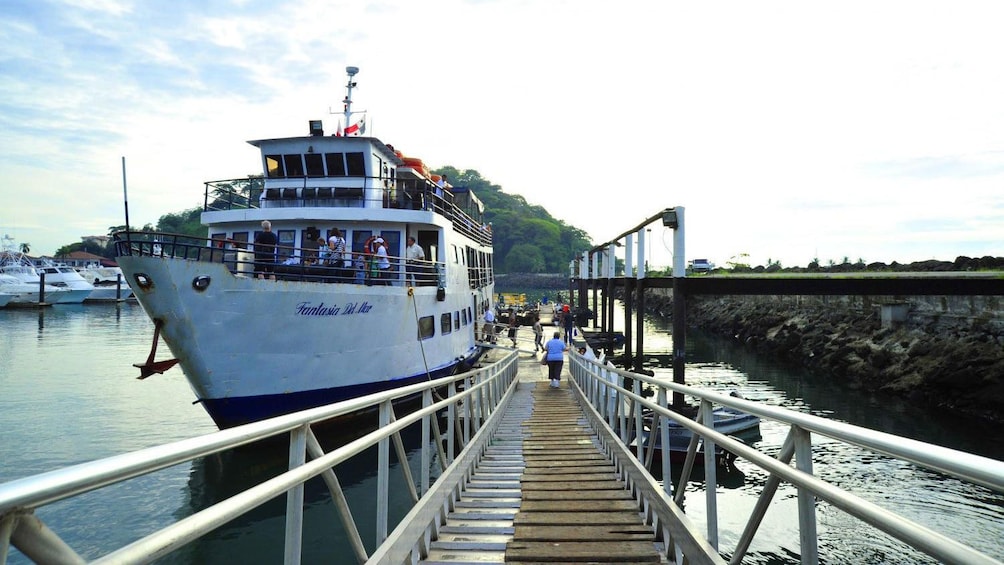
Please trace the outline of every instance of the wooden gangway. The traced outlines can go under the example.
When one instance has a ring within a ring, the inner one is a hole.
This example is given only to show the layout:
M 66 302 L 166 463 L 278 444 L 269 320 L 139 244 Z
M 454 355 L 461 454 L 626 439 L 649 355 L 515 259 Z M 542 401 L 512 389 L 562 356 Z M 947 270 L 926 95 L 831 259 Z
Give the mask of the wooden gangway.
M 567 368 L 563 375 L 562 387 L 549 388 L 545 370 L 536 356 L 522 355 L 519 364 L 520 383 L 494 439 L 489 446 L 422 563 L 458 563 L 605 562 L 660 563 L 660 546 L 652 526 L 646 526 L 638 504 L 614 461 L 602 452 L 599 440 L 569 388 Z

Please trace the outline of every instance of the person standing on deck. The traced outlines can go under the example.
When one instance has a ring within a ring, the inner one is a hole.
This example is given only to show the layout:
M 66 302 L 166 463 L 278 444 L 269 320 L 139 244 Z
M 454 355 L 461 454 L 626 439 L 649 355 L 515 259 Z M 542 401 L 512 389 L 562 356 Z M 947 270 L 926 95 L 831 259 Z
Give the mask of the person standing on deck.
M 417 243 L 414 237 L 410 236 L 407 238 L 406 255 L 406 282 L 416 286 L 423 284 L 422 277 L 423 268 L 422 263 L 425 259 L 424 250 Z
M 276 234 L 271 229 L 271 221 L 265 220 L 260 223 L 263 230 L 254 236 L 255 268 L 256 274 L 258 278 L 267 278 L 271 280 L 276 280 L 275 271 L 275 252 L 278 241 Z
M 378 237 L 374 242 L 376 246 L 375 257 L 378 275 L 376 284 L 388 286 L 392 284 L 391 277 L 390 262 L 387 249 L 386 244 L 382 237 Z
M 517 340 L 516 339 L 518 324 L 517 318 L 515 310 L 511 309 L 509 311 L 508 333 L 508 337 L 512 343 L 512 347 L 515 348 Z
M 495 325 L 494 327 L 495 319 L 494 312 L 490 308 L 485 311 L 484 315 L 483 338 L 485 342 L 491 343 L 495 343 Z
M 564 342 L 570 345 L 572 342 L 573 325 L 574 319 L 570 310 L 569 305 L 565 304 L 562 310 L 562 323 L 564 327 Z
M 539 313 L 534 319 L 533 330 L 535 338 L 535 354 L 539 351 L 544 351 L 543 336 L 543 332 L 542 325 L 540 321 Z
M 555 331 L 552 339 L 545 344 L 545 357 L 547 364 L 551 389 L 560 387 L 560 376 L 563 366 L 564 352 L 568 349 L 567 345 L 563 342 L 559 331 Z

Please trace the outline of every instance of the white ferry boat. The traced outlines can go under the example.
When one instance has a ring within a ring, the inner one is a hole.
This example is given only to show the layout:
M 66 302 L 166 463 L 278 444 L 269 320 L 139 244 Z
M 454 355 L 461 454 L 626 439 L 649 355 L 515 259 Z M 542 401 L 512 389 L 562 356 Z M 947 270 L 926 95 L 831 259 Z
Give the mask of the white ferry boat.
M 260 150 L 263 176 L 206 183 L 203 222 L 208 228 L 208 239 L 161 233 L 123 232 L 116 234 L 117 261 L 139 301 L 180 364 L 200 402 L 221 429 L 227 427 L 423 381 L 454 372 L 463 363 L 473 363 L 481 352 L 475 337 L 476 320 L 493 305 L 494 276 L 490 226 L 485 223 L 483 205 L 472 192 L 432 175 L 420 159 L 406 156 L 377 138 L 363 136 L 364 125 L 351 110 L 355 67 L 348 67 L 347 95 L 344 101 L 345 130 L 326 136 L 320 121 L 311 121 L 307 136 L 249 141 Z M 336 228 L 346 240 L 345 256 L 338 262 L 317 241 L 334 236 Z M 413 236 L 424 253 L 425 261 L 407 261 L 406 240 Z M 267 219 L 278 245 L 253 245 Z M 144 375 L 162 371 L 175 361 L 156 362 L 140 364 Z M 374 261 L 379 252 L 374 241 L 384 240 L 387 259 Z

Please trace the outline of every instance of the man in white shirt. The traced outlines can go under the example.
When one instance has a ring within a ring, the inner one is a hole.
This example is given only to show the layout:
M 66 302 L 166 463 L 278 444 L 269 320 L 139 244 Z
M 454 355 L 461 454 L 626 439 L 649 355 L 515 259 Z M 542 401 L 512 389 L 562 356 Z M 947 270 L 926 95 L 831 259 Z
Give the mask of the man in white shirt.
M 495 335 L 495 316 L 491 308 L 485 311 L 484 315 L 483 338 L 485 342 L 495 343 L 496 340 Z
M 417 244 L 415 237 L 408 236 L 407 240 L 406 253 L 406 280 L 414 286 L 418 286 L 420 282 L 424 283 L 424 266 L 420 263 L 425 260 L 425 256 L 423 248 Z

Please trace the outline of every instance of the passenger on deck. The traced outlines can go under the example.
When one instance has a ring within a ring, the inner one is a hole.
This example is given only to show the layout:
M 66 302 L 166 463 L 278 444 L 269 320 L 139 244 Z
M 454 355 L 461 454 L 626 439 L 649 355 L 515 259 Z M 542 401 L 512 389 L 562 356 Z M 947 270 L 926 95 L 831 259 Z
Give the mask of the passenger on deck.
M 378 237 L 374 242 L 376 249 L 374 254 L 378 271 L 377 284 L 384 285 L 391 285 L 391 277 L 390 262 L 386 244 L 382 237 Z
M 331 251 L 328 242 L 322 237 L 318 237 L 317 241 L 318 247 L 318 265 L 325 265 L 329 263 Z
M 422 263 L 425 259 L 424 250 L 417 243 L 414 237 L 409 236 L 407 239 L 406 256 L 406 282 L 414 286 L 418 286 L 424 283 L 424 267 Z
M 255 235 L 254 241 L 255 261 L 255 269 L 257 278 L 268 278 L 271 280 L 276 280 L 275 271 L 275 252 L 278 241 L 276 234 L 271 231 L 271 222 L 265 219 L 261 224 L 263 231 Z
M 346 242 L 341 232 L 337 227 L 330 230 L 331 235 L 328 239 L 328 244 L 330 252 L 328 264 L 336 269 L 337 276 L 341 279 L 348 279 L 349 277 L 345 271 L 343 262 L 346 249 Z

